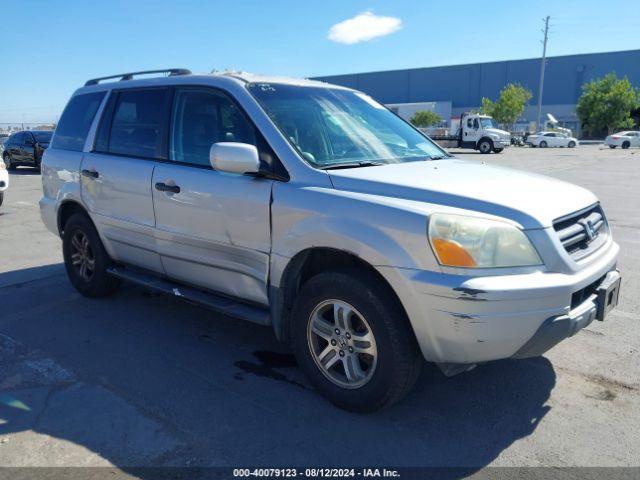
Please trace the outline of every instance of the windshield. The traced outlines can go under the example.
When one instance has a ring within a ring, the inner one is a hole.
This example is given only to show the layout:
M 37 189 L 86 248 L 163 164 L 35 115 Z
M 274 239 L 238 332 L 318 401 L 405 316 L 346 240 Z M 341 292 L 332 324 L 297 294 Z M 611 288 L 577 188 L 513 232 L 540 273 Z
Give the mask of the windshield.
M 483 129 L 492 128 L 496 129 L 498 127 L 493 123 L 493 119 L 489 118 L 479 118 L 480 122 Z
M 448 156 L 443 150 L 387 109 L 362 93 L 339 89 L 259 83 L 251 84 L 248 88 L 274 122 L 300 154 L 305 161 L 318 168 L 330 168 L 340 166 L 361 166 L 426 160 Z
M 33 132 L 37 142 L 43 142 L 45 143 L 50 142 L 52 135 L 53 132 Z

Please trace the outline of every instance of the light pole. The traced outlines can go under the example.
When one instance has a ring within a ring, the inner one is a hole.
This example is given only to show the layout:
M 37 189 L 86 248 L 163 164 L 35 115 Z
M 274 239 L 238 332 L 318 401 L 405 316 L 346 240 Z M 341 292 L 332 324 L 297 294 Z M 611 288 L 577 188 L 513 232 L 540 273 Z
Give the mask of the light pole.
M 550 16 L 546 16 L 544 20 L 545 23 L 543 45 L 543 50 L 541 64 L 540 78 L 538 96 L 537 119 L 537 128 L 539 132 L 542 128 L 541 126 L 542 108 L 542 98 L 543 94 L 544 80 L 546 61 L 546 51 L 547 45 L 549 24 Z

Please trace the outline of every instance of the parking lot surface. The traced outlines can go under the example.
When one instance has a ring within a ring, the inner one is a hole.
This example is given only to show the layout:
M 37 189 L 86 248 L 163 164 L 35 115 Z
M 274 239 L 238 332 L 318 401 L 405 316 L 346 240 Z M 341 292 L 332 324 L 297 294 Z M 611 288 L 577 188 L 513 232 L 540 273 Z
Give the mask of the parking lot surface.
M 446 379 L 436 367 L 427 364 L 414 392 L 398 406 L 373 415 L 357 415 L 338 410 L 312 391 L 286 347 L 277 342 L 270 329 L 231 319 L 209 311 L 127 285 L 114 297 L 97 300 L 84 299 L 69 285 L 61 261 L 60 240 L 46 230 L 39 219 L 40 175 L 25 168 L 11 174 L 11 186 L 0 210 L 0 466 L 233 466 L 340 465 L 439 466 L 630 466 L 640 464 L 640 261 L 640 151 L 584 146 L 573 149 L 510 148 L 500 155 L 453 150 L 460 157 L 539 172 L 589 188 L 600 197 L 621 250 L 619 265 L 623 278 L 620 304 L 603 323 L 596 322 L 538 359 L 486 363 L 465 374 Z

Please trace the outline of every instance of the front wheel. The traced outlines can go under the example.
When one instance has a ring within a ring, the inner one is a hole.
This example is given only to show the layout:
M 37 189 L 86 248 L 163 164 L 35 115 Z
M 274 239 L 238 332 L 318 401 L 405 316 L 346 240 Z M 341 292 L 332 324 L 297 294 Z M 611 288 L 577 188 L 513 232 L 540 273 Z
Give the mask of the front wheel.
M 624 149 L 628 149 L 630 146 L 630 142 L 628 141 L 626 141 L 622 143 L 621 148 Z
M 548 145 L 546 141 L 541 141 L 539 145 L 541 149 L 542 148 L 546 148 Z
M 3 156 L 3 159 L 5 164 L 7 168 L 7 170 L 15 170 L 16 167 L 12 163 L 10 155 L 7 153 L 6 152 Z
M 494 153 L 498 154 L 502 152 L 505 149 L 503 148 L 494 148 Z
M 394 295 L 375 275 L 358 270 L 343 270 L 318 274 L 305 284 L 298 296 L 292 314 L 291 343 L 299 364 L 320 394 L 339 407 L 354 412 L 372 412 L 396 403 L 408 393 L 414 384 L 423 363 L 422 357 L 405 314 Z
M 0 192 L 0 206 L 2 206 L 4 198 L 4 192 Z
M 490 153 L 493 149 L 493 145 L 491 141 L 489 140 L 483 140 L 478 144 L 478 149 L 482 154 L 486 154 Z
M 84 214 L 77 213 L 71 216 L 64 227 L 63 238 L 63 254 L 66 271 L 73 286 L 83 295 L 89 297 L 101 297 L 113 294 L 119 285 L 119 280 L 107 273 L 107 269 L 112 263 L 91 220 Z

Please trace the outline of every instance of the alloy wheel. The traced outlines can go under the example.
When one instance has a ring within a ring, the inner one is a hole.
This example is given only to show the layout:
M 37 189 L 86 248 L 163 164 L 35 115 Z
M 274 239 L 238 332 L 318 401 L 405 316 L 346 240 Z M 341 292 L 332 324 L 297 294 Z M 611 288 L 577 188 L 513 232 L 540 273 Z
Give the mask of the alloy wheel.
M 376 342 L 371 328 L 364 316 L 348 303 L 340 300 L 331 299 L 324 301 L 315 307 L 310 316 L 307 329 L 307 338 L 310 351 L 317 366 L 326 378 L 338 386 L 349 389 L 360 388 L 371 380 L 376 369 L 378 356 Z
M 89 240 L 85 233 L 81 231 L 77 231 L 73 236 L 71 242 L 71 256 L 72 264 L 79 276 L 86 281 L 90 281 L 95 271 L 95 257 L 90 245 Z

